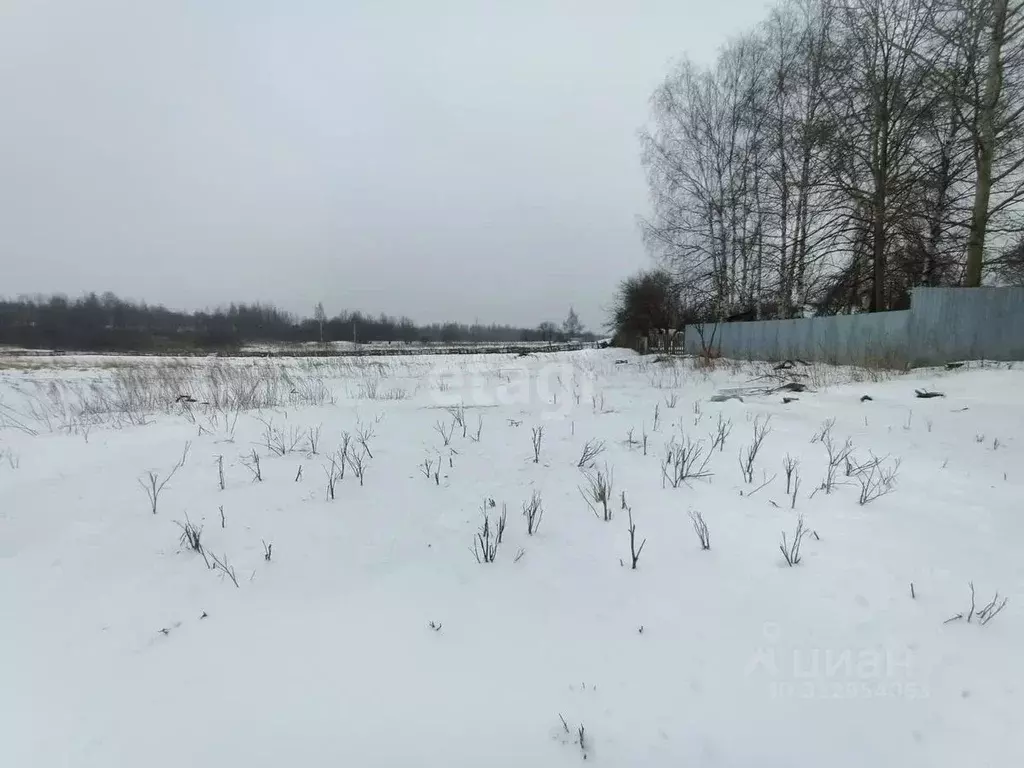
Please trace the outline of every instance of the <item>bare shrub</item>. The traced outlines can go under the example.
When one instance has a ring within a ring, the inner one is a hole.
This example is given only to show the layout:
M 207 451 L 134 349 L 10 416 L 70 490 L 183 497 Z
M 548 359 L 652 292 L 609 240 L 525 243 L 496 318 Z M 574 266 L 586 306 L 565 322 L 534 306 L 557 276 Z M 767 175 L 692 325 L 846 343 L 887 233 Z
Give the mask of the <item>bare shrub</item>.
M 191 444 L 187 441 L 180 459 L 168 473 L 164 479 L 160 480 L 159 475 L 153 471 L 148 471 L 144 477 L 137 480 L 145 492 L 150 503 L 152 514 L 157 514 L 159 496 L 167 484 L 186 463 Z
M 225 488 L 225 478 L 223 464 L 223 455 L 218 455 L 216 460 L 218 468 L 218 474 L 219 488 L 222 492 Z
M 577 488 L 593 513 L 606 522 L 611 520 L 613 516 L 613 506 L 611 502 L 613 495 L 613 473 L 606 464 L 603 470 L 596 468 L 590 468 L 584 471 L 585 484 Z
M 640 544 L 638 548 L 636 544 L 636 527 L 632 517 L 631 508 L 627 507 L 627 511 L 629 523 L 628 528 L 630 544 L 631 567 L 632 571 L 637 569 L 637 564 L 643 549 L 646 543 L 646 537 Z
M 507 520 L 507 505 L 502 502 L 502 510 L 500 515 L 498 518 L 496 526 L 496 542 L 499 546 L 503 541 L 503 536 Z
M 860 485 L 859 504 L 864 505 L 890 493 L 895 489 L 896 481 L 901 462 L 898 458 L 893 460 L 889 466 L 884 465 L 885 460 L 873 457 L 871 461 L 857 472 L 856 476 Z
M 0 401 L 0 429 L 12 429 L 23 433 L 30 436 L 34 436 L 38 435 L 38 431 L 30 426 L 27 420 L 12 407 Z
M 352 470 L 354 475 L 358 478 L 361 488 L 364 483 L 365 471 L 369 460 L 372 456 L 367 449 L 361 442 L 359 451 L 351 451 L 348 458 L 349 465 Z
M 681 443 L 673 438 L 666 447 L 666 456 L 662 466 L 663 487 L 666 482 L 676 488 L 692 479 L 700 479 L 709 477 L 713 474 L 707 469 L 711 454 L 706 448 L 704 442 L 700 440 L 694 441 L 687 436 Z
M 499 539 L 495 531 L 491 527 L 489 515 L 484 513 L 484 522 L 474 538 L 474 545 L 472 551 L 478 563 L 494 563 L 500 543 Z
M 315 427 L 310 427 L 307 432 L 307 445 L 309 454 L 314 456 L 318 454 L 320 440 L 322 429 L 322 424 Z
M 461 429 L 463 438 L 467 437 L 467 429 L 466 410 L 464 404 L 457 404 L 459 405 L 449 407 L 446 409 L 453 419 L 454 426 Z
M 666 407 L 670 409 L 674 409 L 678 403 L 678 396 L 676 393 L 672 393 L 665 398 Z
M 786 481 L 786 492 L 788 496 L 791 493 L 792 483 L 794 473 L 799 465 L 799 461 L 793 458 L 787 453 L 783 462 Z
M 475 442 L 480 442 L 483 422 L 482 421 L 482 416 L 478 415 L 477 422 L 477 426 L 476 430 L 474 434 L 470 435 L 470 438 Z
M 534 455 L 533 463 L 539 463 L 539 459 L 543 437 L 544 428 L 541 426 L 531 428 L 531 438 Z
M 434 424 L 434 430 L 441 436 L 445 447 L 449 446 L 456 426 L 454 421 L 447 425 L 447 426 L 439 420 Z
M 689 514 L 694 530 L 699 540 L 702 550 L 710 550 L 710 536 L 708 527 L 700 512 L 692 509 Z
M 293 379 L 285 374 L 285 382 L 290 383 L 289 396 L 290 403 L 294 405 L 311 406 L 321 406 L 325 404 L 331 404 L 335 403 L 335 396 L 320 378 L 309 378 Z
M 239 587 L 234 568 L 228 561 L 226 554 L 219 558 L 214 554 L 210 553 L 210 559 L 212 562 L 210 565 L 211 569 L 216 570 L 221 572 L 230 579 L 236 588 Z
M 359 385 L 359 395 L 361 399 L 377 400 L 379 396 L 379 390 L 381 379 L 382 378 L 378 375 L 368 373 L 363 375 L 363 379 Z
M 997 591 L 991 601 L 980 609 L 976 609 L 976 603 L 975 588 L 973 582 L 969 582 L 969 587 L 971 595 L 971 604 L 970 609 L 966 616 L 962 613 L 957 614 L 947 619 L 945 623 L 966 619 L 969 624 L 976 618 L 979 625 L 985 626 L 1003 610 L 1008 602 L 1008 598 L 1004 597 L 1000 602 L 999 597 L 999 592 Z
M 230 410 L 222 408 L 212 410 L 206 414 L 206 429 L 212 434 L 220 434 L 221 441 L 234 442 L 234 438 L 238 420 L 241 412 L 238 408 Z
M 809 532 L 804 525 L 803 517 L 799 516 L 797 525 L 791 540 L 787 541 L 786 533 L 782 532 L 782 541 L 779 547 L 788 566 L 792 567 L 800 563 L 801 559 L 801 544 L 803 539 Z
M 272 419 L 267 420 L 260 418 L 258 419 L 264 426 L 263 441 L 269 453 L 279 456 L 283 456 L 296 450 L 303 444 L 305 436 L 299 427 L 290 427 L 288 431 L 275 426 Z
M 712 453 L 716 448 L 721 452 L 724 451 L 725 443 L 733 428 L 733 423 L 731 419 L 727 420 L 719 413 L 715 431 L 711 437 L 711 449 Z
M 326 494 L 326 499 L 332 501 L 335 499 L 337 482 L 343 478 L 343 469 L 347 459 L 338 452 L 330 456 L 330 462 L 324 465 L 324 470 L 327 477 Z
M 836 442 L 830 428 L 822 430 L 819 440 L 826 449 L 828 460 L 826 476 L 820 487 L 829 495 L 837 483 L 837 476 L 840 466 L 848 463 L 854 449 L 853 443 L 848 437 L 840 447 Z M 834 424 L 834 419 L 830 422 Z
M 180 545 L 202 556 L 209 568 L 209 562 L 207 558 L 201 541 L 203 529 L 201 525 L 198 526 L 191 522 L 186 514 L 184 523 L 177 521 L 174 522 L 182 531 L 179 539 Z
M 836 422 L 835 417 L 825 420 L 820 428 L 812 437 L 810 442 L 813 444 L 819 442 L 823 442 L 826 438 L 830 436 Z
M 253 482 L 262 482 L 263 480 L 261 468 L 260 457 L 254 448 L 250 455 L 242 459 L 242 464 L 249 470 L 253 477 Z
M 351 451 L 351 443 L 352 435 L 348 432 L 343 432 L 341 436 L 341 443 L 335 454 L 338 466 L 339 475 L 339 479 L 343 480 L 345 475 L 345 470 L 348 463 L 349 455 Z
M 605 451 L 606 446 L 604 441 L 600 440 L 588 440 L 583 447 L 580 458 L 577 464 L 578 468 L 582 469 L 593 465 L 598 457 Z
M 770 416 L 763 420 L 759 416 L 754 420 L 752 440 L 751 444 L 741 450 L 739 460 L 742 474 L 745 481 L 749 484 L 754 482 L 754 466 L 756 459 L 764 440 L 771 431 L 770 422 Z
M 261 540 L 264 550 L 264 561 L 270 562 L 272 558 L 272 551 L 273 545 L 272 543 L 268 544 L 263 540 Z
M 370 459 L 374 458 L 369 445 L 370 441 L 375 437 L 375 431 L 372 425 L 363 424 L 361 421 L 357 421 L 355 432 L 355 437 L 357 442 Z
M 538 491 L 534 490 L 529 501 L 523 503 L 523 514 L 527 521 L 527 533 L 532 536 L 539 528 L 543 515 L 543 509 L 541 495 Z

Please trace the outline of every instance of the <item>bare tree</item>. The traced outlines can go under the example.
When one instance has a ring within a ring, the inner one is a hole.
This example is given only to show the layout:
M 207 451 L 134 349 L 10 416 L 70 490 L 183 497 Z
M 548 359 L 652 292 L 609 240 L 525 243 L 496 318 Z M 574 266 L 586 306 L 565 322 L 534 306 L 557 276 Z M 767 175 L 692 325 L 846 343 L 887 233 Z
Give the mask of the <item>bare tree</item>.
M 981 286 L 986 244 L 991 225 L 1013 210 L 1024 198 L 1024 179 L 1021 172 L 1024 161 L 1024 27 L 1024 5 L 1018 0 L 945 0 L 935 22 L 938 32 L 955 53 L 957 68 L 938 72 L 946 86 L 953 90 L 961 121 L 969 137 L 970 155 L 973 159 L 973 197 L 970 213 L 964 286 Z
M 317 322 L 319 330 L 319 340 L 322 344 L 324 340 L 324 325 L 327 320 L 327 316 L 322 302 L 318 302 L 314 309 L 314 320 Z

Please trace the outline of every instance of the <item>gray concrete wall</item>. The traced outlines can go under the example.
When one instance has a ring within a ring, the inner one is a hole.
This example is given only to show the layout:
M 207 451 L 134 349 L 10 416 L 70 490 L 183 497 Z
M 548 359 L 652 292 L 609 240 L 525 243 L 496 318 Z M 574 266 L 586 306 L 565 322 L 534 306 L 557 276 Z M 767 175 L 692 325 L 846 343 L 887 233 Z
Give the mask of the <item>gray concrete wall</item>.
M 699 354 L 705 344 L 722 356 L 735 359 L 779 360 L 796 358 L 826 363 L 899 367 L 905 365 L 936 365 L 951 361 L 969 359 L 1024 360 L 1024 288 L 922 288 L 913 290 L 911 310 L 866 314 L 831 316 L 805 319 L 711 324 L 705 326 L 703 344 L 697 327 L 691 326 L 686 329 L 683 346 L 686 353 Z

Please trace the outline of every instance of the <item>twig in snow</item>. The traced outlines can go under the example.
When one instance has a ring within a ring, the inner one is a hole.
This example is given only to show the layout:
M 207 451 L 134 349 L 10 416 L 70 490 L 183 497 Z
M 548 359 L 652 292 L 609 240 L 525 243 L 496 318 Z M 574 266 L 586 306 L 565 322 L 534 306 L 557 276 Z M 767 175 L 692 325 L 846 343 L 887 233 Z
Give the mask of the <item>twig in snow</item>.
M 467 431 L 466 412 L 464 404 L 457 404 L 459 405 L 449 407 L 445 409 L 453 418 L 453 432 L 455 426 L 461 427 L 463 439 L 467 436 Z
M 825 480 L 821 483 L 821 488 L 827 494 L 831 493 L 836 484 L 836 478 L 840 465 L 844 464 L 850 459 L 854 446 L 848 437 L 841 447 L 837 445 L 831 433 L 831 427 L 834 423 L 834 419 L 826 423 L 827 429 L 823 427 L 819 440 L 825 448 L 828 456 L 828 464 Z
M 739 461 L 743 478 L 748 484 L 753 483 L 754 473 L 754 463 L 765 438 L 771 431 L 770 416 L 762 421 L 759 416 L 754 420 L 752 441 L 749 447 L 741 449 Z
M 973 582 L 969 582 L 969 587 L 971 594 L 971 604 L 970 609 L 966 617 L 966 621 L 970 623 L 976 618 L 980 626 L 985 626 L 1003 610 L 1008 601 L 1005 597 L 1000 602 L 999 597 L 1000 597 L 998 590 L 991 601 L 979 610 L 976 608 L 975 589 Z M 945 621 L 944 623 L 950 623 L 954 621 L 965 619 L 964 613 L 958 613 Z
M 138 482 L 145 492 L 150 503 L 152 513 L 157 514 L 158 501 L 160 494 L 167 484 L 184 465 L 187 459 L 191 443 L 187 442 L 185 446 L 181 457 L 177 464 L 171 469 L 165 478 L 161 481 L 157 473 L 151 471 L 147 472 L 145 479 L 139 478 Z
M 793 491 L 791 486 L 793 474 L 799 465 L 799 460 L 792 458 L 787 452 L 784 462 L 784 469 L 786 480 L 786 494 L 788 495 Z
M 493 531 L 490 524 L 489 516 L 485 513 L 483 524 L 474 538 L 474 545 L 472 551 L 478 563 L 483 564 L 493 563 L 496 557 L 499 545 L 498 540 Z
M 356 439 L 368 458 L 373 459 L 374 457 L 369 446 L 369 441 L 375 436 L 375 432 L 372 426 L 366 425 L 357 420 L 356 429 Z
M 175 520 L 175 523 L 182 531 L 179 541 L 186 548 L 201 555 L 209 568 L 209 562 L 206 556 L 204 548 L 201 542 L 203 527 L 195 525 L 191 522 L 186 514 L 184 523 Z
M 631 508 L 627 508 L 628 518 L 629 522 L 628 529 L 630 541 L 630 551 L 632 566 L 632 570 L 636 570 L 638 561 L 646 542 L 646 537 L 637 548 L 636 544 L 636 527 L 632 517 Z
M 788 566 L 792 567 L 800 563 L 801 559 L 801 545 L 803 538 L 809 533 L 804 526 L 803 516 L 800 515 L 792 540 L 788 542 L 784 531 L 782 534 L 782 542 L 779 547 L 783 555 Z
M 538 491 L 534 490 L 531 495 L 531 499 L 523 504 L 523 515 L 527 518 L 528 535 L 533 535 L 538 529 L 543 516 L 543 508 L 541 495 Z
M 695 532 L 698 537 L 702 550 L 710 550 L 710 536 L 708 527 L 700 512 L 695 510 L 690 510 L 689 515 Z
M 605 451 L 606 446 L 604 441 L 600 440 L 588 440 L 584 446 L 577 464 L 578 468 L 583 469 L 592 466 L 597 458 Z
M 331 501 L 335 500 L 337 482 L 342 478 L 343 470 L 339 467 L 343 467 L 343 463 L 339 465 L 339 454 L 332 454 L 330 457 L 330 463 L 324 465 L 324 470 L 327 477 L 326 494 L 326 500 Z M 343 457 L 340 461 L 344 462 Z
M 712 438 L 711 449 L 712 453 L 717 448 L 721 453 L 724 449 L 725 443 L 733 428 L 733 421 L 724 419 L 721 413 L 719 413 L 716 428 L 716 432 L 710 437 Z
M 373 457 L 369 452 L 364 443 L 360 442 L 361 451 L 352 451 L 349 456 L 349 465 L 357 478 L 361 487 L 364 483 L 365 472 L 369 459 Z
M 307 436 L 307 441 L 310 455 L 317 455 L 319 446 L 322 429 L 322 425 L 316 425 L 318 426 L 309 428 Z
M 873 457 L 872 461 L 862 468 L 857 476 L 861 489 L 859 497 L 859 504 L 864 505 L 892 492 L 895 488 L 897 475 L 901 462 L 898 458 L 894 460 L 891 466 L 887 467 L 883 466 L 883 460 Z
M 613 515 L 611 501 L 613 493 L 613 473 L 606 464 L 603 471 L 595 467 L 584 471 L 585 486 L 578 486 L 579 492 L 595 515 L 607 522 L 611 520 Z
M 666 456 L 662 465 L 663 486 L 666 480 L 674 489 L 691 479 L 708 478 L 713 474 L 706 469 L 711 457 L 711 452 L 705 450 L 704 442 L 700 440 L 694 441 L 687 436 L 682 443 L 678 443 L 673 436 L 666 448 Z
M 753 496 L 776 479 L 777 475 L 773 474 L 770 478 L 764 473 L 762 473 L 763 482 L 755 488 L 745 493 L 741 490 L 739 495 Z
M 442 437 L 444 447 L 450 446 L 451 439 L 456 425 L 454 421 L 447 425 L 447 428 L 441 421 L 437 421 L 434 426 L 435 431 Z
M 212 562 L 211 569 L 218 570 L 228 576 L 237 589 L 239 586 L 235 572 L 234 567 L 229 564 L 226 554 L 219 558 L 214 554 L 210 554 Z
M 531 428 L 531 436 L 534 455 L 534 463 L 539 463 L 539 458 L 540 454 L 544 428 L 541 426 Z
M 263 479 L 261 469 L 260 458 L 255 449 L 253 449 L 251 455 L 242 460 L 242 464 L 250 471 L 253 476 L 253 482 L 262 482 Z

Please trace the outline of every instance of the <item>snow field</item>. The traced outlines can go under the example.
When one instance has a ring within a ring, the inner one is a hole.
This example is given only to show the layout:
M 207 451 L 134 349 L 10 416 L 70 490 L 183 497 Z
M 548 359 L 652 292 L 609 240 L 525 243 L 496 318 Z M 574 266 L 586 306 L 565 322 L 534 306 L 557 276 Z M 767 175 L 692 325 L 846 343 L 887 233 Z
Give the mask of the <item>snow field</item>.
M 724 766 L 1013 765 L 1024 759 L 1020 711 L 1024 517 L 1020 514 L 1024 373 L 1006 364 L 882 377 L 823 367 L 794 369 L 815 391 L 710 401 L 721 390 L 770 387 L 769 367 L 720 363 L 716 371 L 698 370 L 688 361 L 658 363 L 612 349 L 551 355 L 272 362 L 109 359 L 74 370 L 27 369 L 0 374 L 0 654 L 6 660 L 0 688 L 0 764 L 14 766 L 509 765 Z M 577 464 L 586 441 L 604 441 L 595 466 L 612 474 L 611 521 L 598 519 L 579 492 L 588 480 Z M 708 451 L 707 476 L 673 485 L 663 477 L 667 447 L 688 440 Z M 350 466 L 328 500 L 330 459 L 348 432 L 351 452 L 367 450 L 362 486 Z M 894 476 L 889 493 L 862 505 L 856 470 L 876 457 Z M 479 564 L 471 549 L 486 513 L 492 530 L 505 506 L 508 520 L 494 563 Z M 826 494 L 827 450 L 816 436 L 830 419 L 836 447 L 852 441 L 852 475 L 843 464 Z M 203 549 L 232 568 L 239 585 L 179 541 L 186 518 L 201 528 Z M 139 480 L 152 470 L 162 482 L 188 444 L 187 459 L 159 494 L 155 516 Z M 740 463 L 757 424 L 770 427 L 746 483 Z M 976 587 L 976 614 L 998 593 L 1009 602 L 988 624 L 972 614 L 969 581 Z M 778 546 L 805 524 L 800 563 L 789 568 Z M 273 445 L 319 428 L 318 453 L 311 455 L 307 439 L 280 456 Z M 633 571 L 622 492 L 644 548 Z M 544 516 L 531 537 L 521 509 L 536 491 Z M 799 462 L 795 510 L 783 467 L 786 455 Z M 709 528 L 710 549 L 702 551 L 689 512 L 699 512 Z M 719 423 L 732 425 L 723 447 L 710 451 Z M 257 483 L 247 466 L 255 449 L 263 479 Z M 942 391 L 946 397 L 918 399 L 915 389 Z M 200 403 L 175 404 L 176 394 L 194 394 Z M 467 429 L 451 423 L 463 406 Z M 543 428 L 535 463 L 533 429 Z

